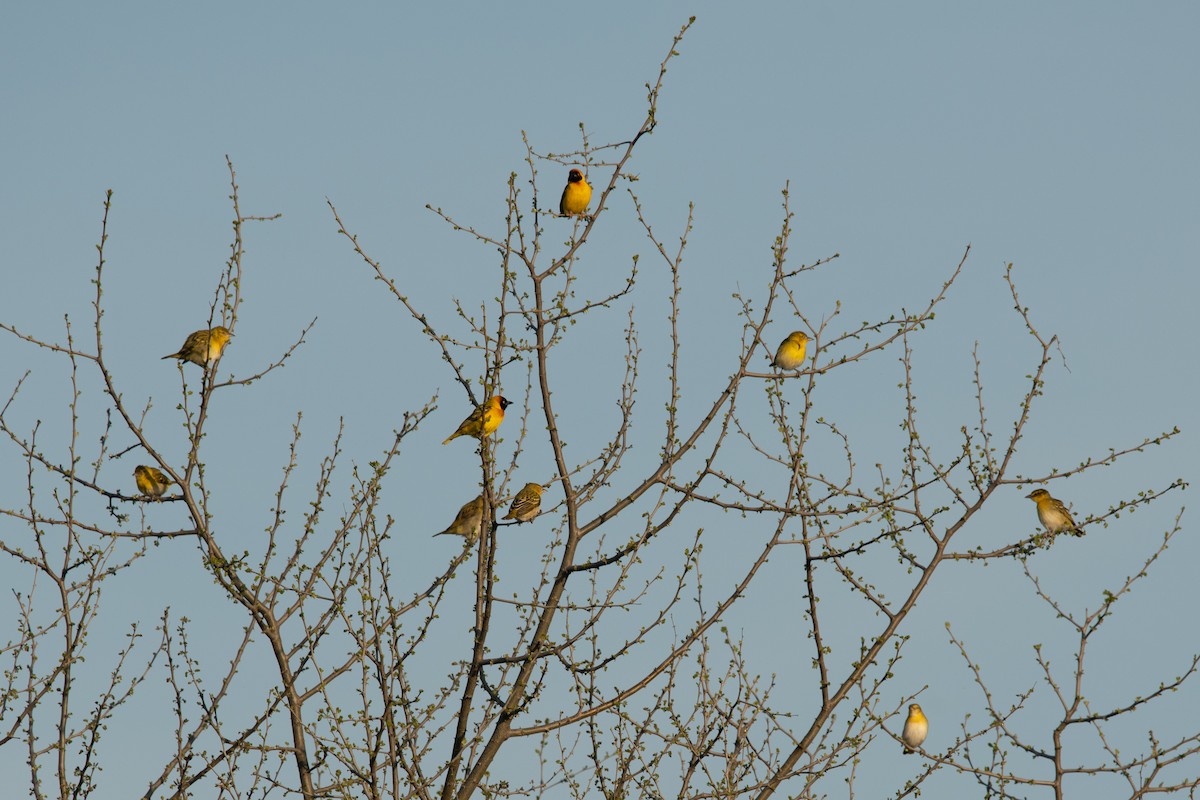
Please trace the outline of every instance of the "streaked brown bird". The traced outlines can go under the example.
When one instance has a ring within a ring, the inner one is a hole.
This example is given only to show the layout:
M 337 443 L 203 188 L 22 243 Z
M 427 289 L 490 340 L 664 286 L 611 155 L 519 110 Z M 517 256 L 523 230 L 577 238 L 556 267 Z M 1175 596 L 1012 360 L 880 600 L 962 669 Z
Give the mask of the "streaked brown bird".
M 1036 503 L 1038 518 L 1046 531 L 1053 534 L 1064 531 L 1070 532 L 1076 535 L 1082 534 L 1065 505 L 1059 500 L 1055 498 L 1045 489 L 1037 489 L 1025 496 Z
M 546 488 L 536 483 L 527 483 L 518 493 L 513 500 L 507 513 L 502 519 L 514 519 L 522 523 L 531 521 L 540 514 L 541 497 Z

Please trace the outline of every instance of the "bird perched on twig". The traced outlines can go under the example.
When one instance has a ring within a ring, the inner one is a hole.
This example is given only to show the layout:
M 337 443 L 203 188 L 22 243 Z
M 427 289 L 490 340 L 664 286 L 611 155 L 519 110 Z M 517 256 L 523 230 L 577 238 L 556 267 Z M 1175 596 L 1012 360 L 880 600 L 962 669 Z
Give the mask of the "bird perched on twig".
M 1076 535 L 1082 534 L 1065 505 L 1059 500 L 1055 498 L 1045 489 L 1037 489 L 1025 496 L 1036 503 L 1038 519 L 1048 533 L 1053 534 L 1064 531 L 1070 532 Z
M 803 331 L 795 331 L 788 335 L 778 347 L 771 365 L 783 370 L 797 370 L 805 360 L 808 337 Z
M 164 359 L 173 358 L 203 366 L 213 363 L 219 358 L 232 337 L 232 333 L 225 326 L 218 326 L 211 329 L 198 330 L 189 335 L 178 352 L 162 357 Z
M 158 498 L 164 494 L 172 482 L 164 473 L 154 467 L 144 465 L 140 465 L 134 468 L 133 474 L 137 487 L 142 494 L 148 497 Z
M 494 433 L 503 421 L 505 414 L 505 409 L 510 405 L 509 401 L 502 396 L 496 395 L 479 406 L 461 423 L 453 434 L 442 442 L 443 446 L 459 436 L 470 436 L 476 438 Z
M 559 209 L 561 215 L 567 216 L 582 215 L 589 205 L 592 193 L 592 188 L 585 179 L 582 172 L 577 168 L 573 168 L 569 171 L 568 180 L 561 197 Z
M 435 536 L 446 535 L 452 535 L 463 536 L 473 540 L 479 536 L 482 524 L 483 510 L 483 497 L 481 495 L 463 505 L 448 528 L 433 535 Z
M 925 741 L 928 731 L 928 721 L 919 704 L 909 704 L 909 713 L 902 732 L 901 738 L 905 745 L 903 752 L 910 755 Z
M 541 497 L 546 488 L 536 483 L 527 483 L 518 493 L 513 500 L 507 513 L 503 519 L 514 519 L 521 523 L 528 522 L 534 519 L 540 512 Z

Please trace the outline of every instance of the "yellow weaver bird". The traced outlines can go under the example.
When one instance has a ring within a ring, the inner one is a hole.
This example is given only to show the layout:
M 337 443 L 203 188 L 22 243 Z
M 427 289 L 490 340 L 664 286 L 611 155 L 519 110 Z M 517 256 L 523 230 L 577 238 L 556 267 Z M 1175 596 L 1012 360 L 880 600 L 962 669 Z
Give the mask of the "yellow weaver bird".
M 504 419 L 506 409 L 511 403 L 502 396 L 497 395 L 491 398 L 477 408 L 461 423 L 453 434 L 442 442 L 443 446 L 459 436 L 469 436 L 477 438 L 483 436 L 490 435 L 496 431 Z
M 522 523 L 530 521 L 540 514 L 541 495 L 545 491 L 544 487 L 536 483 L 527 483 L 516 495 L 507 513 L 503 519 L 514 519 Z
M 479 536 L 482 524 L 483 510 L 483 498 L 481 494 L 461 507 L 455 518 L 448 528 L 433 535 L 452 535 L 463 536 L 473 540 Z
M 928 721 L 920 706 L 914 703 L 909 705 L 909 712 L 901 736 L 905 746 L 902 751 L 906 754 L 911 754 L 925 741 L 928 731 Z
M 592 193 L 592 188 L 585 179 L 581 171 L 577 168 L 572 168 L 569 172 L 568 181 L 561 196 L 559 210 L 562 216 L 582 215 L 589 205 Z
M 178 352 L 163 357 L 163 359 L 174 358 L 203 366 L 215 362 L 220 356 L 232 337 L 232 333 L 222 325 L 211 329 L 198 330 L 189 335 Z
M 1078 535 L 1082 534 L 1065 505 L 1059 500 L 1055 498 L 1045 489 L 1037 489 L 1025 496 L 1036 503 L 1038 519 L 1048 533 L 1052 534 L 1065 531 Z
M 133 474 L 138 490 L 147 497 L 161 497 L 166 491 L 172 482 L 162 471 L 150 466 L 140 465 L 134 468 Z
M 788 335 L 778 347 L 771 365 L 783 370 L 797 370 L 805 360 L 808 340 L 808 336 L 803 331 L 795 331 Z

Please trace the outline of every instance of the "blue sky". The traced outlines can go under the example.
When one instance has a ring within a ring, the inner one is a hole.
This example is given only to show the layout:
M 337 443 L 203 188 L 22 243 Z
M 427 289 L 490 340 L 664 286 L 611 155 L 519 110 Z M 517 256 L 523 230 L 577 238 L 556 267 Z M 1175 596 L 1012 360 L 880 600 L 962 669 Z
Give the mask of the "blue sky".
M 1116 496 L 1196 475 L 1197 371 L 1189 337 L 1200 247 L 1200 104 L 1196 104 L 1200 10 L 1188 3 L 1036 5 L 767 3 L 741 7 L 654 4 L 433 7 L 230 4 L 11 5 L 0 12 L 2 321 L 47 338 L 61 338 L 64 313 L 86 328 L 103 194 L 114 189 L 105 291 L 108 356 L 129 398 L 154 398 L 151 426 L 165 441 L 178 436 L 176 369 L 158 360 L 202 324 L 229 241 L 227 154 L 238 169 L 243 213 L 284 215 L 247 231 L 246 305 L 225 368 L 244 374 L 274 358 L 316 316 L 311 339 L 284 371 L 228 399 L 213 419 L 211 462 L 224 465 L 217 524 L 244 536 L 263 527 L 296 411 L 303 411 L 307 478 L 344 417 L 348 458 L 367 463 L 403 414 L 439 393 L 439 407 L 395 473 L 397 514 L 409 521 L 414 576 L 443 562 L 450 548 L 423 534 L 443 527 L 473 490 L 469 449 L 437 444 L 467 412 L 466 401 L 433 350 L 337 234 L 326 199 L 418 304 L 456 333 L 451 297 L 476 307 L 494 294 L 495 254 L 439 222 L 426 203 L 491 232 L 501 231 L 506 177 L 522 170 L 522 130 L 540 152 L 575 149 L 581 121 L 594 142 L 627 140 L 644 114 L 644 88 L 688 14 L 699 17 L 668 74 L 657 129 L 636 154 L 637 189 L 662 237 L 674 241 L 693 201 L 696 219 L 684 271 L 685 409 L 698 410 L 731 370 L 739 336 L 732 293 L 762 290 L 786 181 L 791 187 L 796 262 L 842 256 L 802 285 L 806 304 L 817 318 L 842 305 L 846 325 L 924 304 L 971 244 L 967 270 L 916 352 L 923 412 L 934 441 L 949 449 L 972 411 L 971 352 L 978 341 L 992 398 L 988 413 L 1003 431 L 1035 358 L 1001 278 L 1009 261 L 1034 319 L 1061 338 L 1067 369 L 1058 361 L 1021 452 L 1020 472 L 1038 475 L 1180 425 L 1185 433 L 1171 444 L 1063 485 L 1076 509 L 1102 509 Z M 994 658 L 998 675 L 1029 677 L 1032 643 L 1061 634 L 1011 564 L 949 575 L 919 607 L 897 693 L 933 685 L 925 704 L 934 719 L 955 720 L 975 696 L 944 635 L 945 622 Z M 1187 531 L 1125 613 L 1123 633 L 1096 647 L 1120 669 L 1097 677 L 1096 693 L 1119 692 L 1123 666 L 1152 645 L 1165 678 L 1189 651 L 1166 608 L 1194 608 L 1198 596 L 1187 569 L 1200 551 Z M 1081 608 L 1136 568 L 1187 497 L 1178 493 L 1157 507 L 1040 557 L 1037 567 Z M 643 283 L 635 305 L 645 349 L 643 408 L 660 407 L 665 277 L 620 196 L 581 266 L 585 292 L 617 287 L 634 253 L 642 255 Z M 803 641 L 773 646 L 796 598 L 787 560 L 776 559 L 732 625 L 744 631 L 765 672 L 804 669 L 780 702 L 800 705 L 809 681 Z M 589 341 L 560 364 L 564 407 L 600 424 L 612 419 L 624 311 L 581 323 Z M 831 411 L 862 441 L 862 465 L 896 457 L 897 405 L 875 403 L 899 373 L 889 354 L 826 390 Z M 61 444 L 67 412 L 63 366 L 8 337 L 0 337 L 0 383 L 6 395 L 27 368 L 35 370 L 13 412 L 25 425 L 44 418 L 47 445 Z M 141 606 L 194 614 L 213 599 L 191 551 L 158 552 L 129 597 L 114 592 L 114 619 Z M 1015 488 L 993 503 L 969 541 L 1032 530 L 1032 507 Z M 720 522 L 727 537 L 758 536 L 753 519 Z M 1155 710 L 1148 727 L 1178 725 L 1180 704 Z M 558 167 L 544 166 L 541 181 L 555 195 Z M 715 557 L 709 585 L 731 579 Z M 122 777 L 109 774 L 111 796 L 124 796 Z M 847 643 L 860 632 L 848 610 Z M 5 474 L 23 474 L 7 452 Z M 652 428 L 642 455 L 657 451 Z

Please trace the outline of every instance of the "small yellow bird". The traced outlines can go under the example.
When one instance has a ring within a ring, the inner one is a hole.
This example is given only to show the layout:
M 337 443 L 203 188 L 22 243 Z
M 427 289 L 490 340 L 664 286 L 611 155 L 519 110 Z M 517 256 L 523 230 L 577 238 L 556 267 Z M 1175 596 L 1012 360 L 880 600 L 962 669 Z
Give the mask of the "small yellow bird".
M 178 352 L 163 357 L 163 359 L 174 358 L 203 366 L 213 363 L 219 358 L 232 337 L 232 333 L 225 326 L 218 326 L 211 329 L 198 330 L 190 334 Z
M 443 446 L 459 436 L 466 436 L 477 437 L 490 435 L 496 431 L 504 419 L 506 409 L 511 403 L 502 396 L 497 395 L 491 398 L 477 408 L 461 423 L 453 434 L 442 442 Z
M 592 193 L 592 188 L 585 179 L 582 172 L 577 168 L 572 168 L 569 172 L 568 181 L 561 196 L 559 210 L 562 216 L 582 215 L 589 205 Z
M 1082 535 L 1082 531 L 1077 526 L 1065 505 L 1059 500 L 1055 498 L 1045 489 L 1037 489 L 1025 496 L 1036 503 L 1038 519 L 1047 532 L 1054 534 L 1063 531 L 1067 531 L 1077 535 Z
M 516 495 L 507 513 L 503 519 L 514 519 L 522 523 L 532 521 L 540 512 L 541 497 L 546 488 L 536 483 L 527 483 Z
M 910 755 L 925 741 L 928 731 L 928 721 L 920 706 L 914 703 L 909 705 L 909 712 L 902 733 L 901 738 L 905 745 L 903 752 Z
M 797 370 L 805 360 L 807 345 L 809 338 L 803 331 L 795 331 L 790 334 L 778 347 L 771 365 L 783 370 Z
M 483 513 L 483 498 L 481 494 L 467 503 L 460 509 L 455 518 L 448 528 L 433 535 L 452 535 L 463 536 L 473 540 L 478 537 L 481 529 Z
M 154 467 L 144 465 L 140 465 L 134 468 L 133 474 L 137 487 L 142 494 L 148 497 L 161 497 L 166 491 L 172 482 L 164 473 Z

